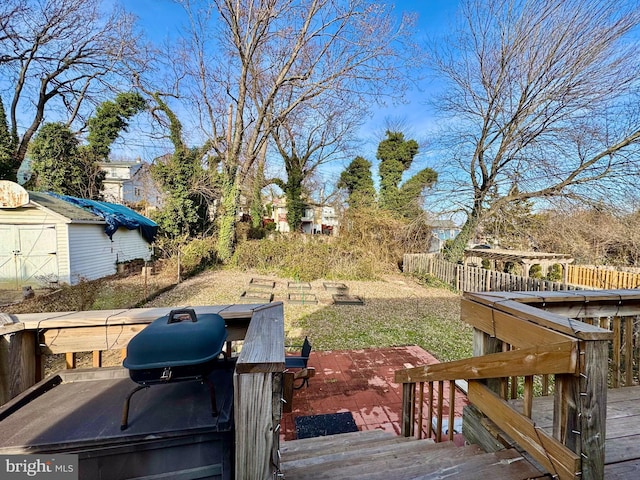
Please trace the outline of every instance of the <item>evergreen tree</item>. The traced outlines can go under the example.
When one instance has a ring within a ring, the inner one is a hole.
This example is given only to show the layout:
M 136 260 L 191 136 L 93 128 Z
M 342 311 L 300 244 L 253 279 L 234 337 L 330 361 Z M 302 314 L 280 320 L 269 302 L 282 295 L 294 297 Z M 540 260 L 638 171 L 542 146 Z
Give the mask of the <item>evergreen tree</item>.
M 32 161 L 31 166 L 35 176 L 35 189 L 42 191 L 50 191 L 55 193 L 76 196 L 83 196 L 85 172 L 84 163 L 80 159 L 78 152 L 78 140 L 68 126 L 59 122 L 44 124 L 41 128 L 30 146 L 30 153 Z
M 13 170 L 12 154 L 14 150 L 14 146 L 11 134 L 9 130 L 6 114 L 2 100 L 0 96 L 0 180 L 3 179 L 11 178 Z

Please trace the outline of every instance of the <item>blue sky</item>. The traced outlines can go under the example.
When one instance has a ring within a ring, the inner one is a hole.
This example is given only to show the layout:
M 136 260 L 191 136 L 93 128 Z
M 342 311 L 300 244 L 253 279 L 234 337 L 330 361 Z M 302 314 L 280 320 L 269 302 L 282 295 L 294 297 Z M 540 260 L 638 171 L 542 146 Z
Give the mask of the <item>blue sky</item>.
M 362 156 L 375 163 L 375 152 L 384 130 L 387 120 L 400 121 L 405 125 L 409 133 L 419 141 L 428 139 L 428 132 L 433 125 L 426 101 L 430 97 L 431 84 L 426 80 L 407 95 L 406 104 L 377 108 L 369 121 L 364 124 L 359 134 L 364 142 Z M 139 18 L 140 25 L 148 38 L 159 42 L 176 35 L 184 18 L 182 8 L 171 0 L 120 0 L 124 7 Z M 387 2 L 394 5 L 397 12 L 414 12 L 418 14 L 417 39 L 421 42 L 426 41 L 427 36 L 436 37 L 443 34 L 453 24 L 458 0 L 398 0 Z M 346 161 L 341 164 L 335 163 L 324 166 L 323 173 L 328 182 L 336 181 L 339 174 L 344 168 Z M 415 162 L 413 170 L 418 170 L 428 166 L 428 157 L 424 151 Z M 149 153 L 150 149 L 143 149 L 141 155 L 143 159 L 149 161 Z M 374 178 L 378 167 L 374 165 Z

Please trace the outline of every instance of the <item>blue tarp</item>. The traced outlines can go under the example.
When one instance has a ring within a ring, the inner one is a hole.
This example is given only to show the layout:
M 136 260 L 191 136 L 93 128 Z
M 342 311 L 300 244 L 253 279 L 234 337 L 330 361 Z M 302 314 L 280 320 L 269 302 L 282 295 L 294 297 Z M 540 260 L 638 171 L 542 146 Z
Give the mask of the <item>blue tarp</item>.
M 122 205 L 101 201 L 92 200 L 57 194 L 50 192 L 46 192 L 50 195 L 90 211 L 92 213 L 104 219 L 106 223 L 105 233 L 111 238 L 118 228 L 122 226 L 130 230 L 139 229 L 143 237 L 148 243 L 152 243 L 157 233 L 158 225 L 153 221 Z

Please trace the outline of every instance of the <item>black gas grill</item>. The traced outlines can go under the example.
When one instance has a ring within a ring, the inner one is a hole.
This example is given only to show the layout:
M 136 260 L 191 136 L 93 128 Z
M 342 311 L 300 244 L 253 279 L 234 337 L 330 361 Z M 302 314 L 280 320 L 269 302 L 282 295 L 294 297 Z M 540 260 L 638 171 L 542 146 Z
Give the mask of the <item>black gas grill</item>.
M 202 314 L 198 316 L 193 309 L 172 310 L 169 314 L 154 321 L 131 340 L 127 347 L 127 354 L 123 364 L 129 371 L 130 378 L 139 385 L 129 393 L 124 403 L 121 430 L 128 428 L 128 415 L 131 397 L 140 390 L 155 385 L 184 381 L 199 381 L 209 386 L 211 397 L 212 414 L 217 415 L 214 385 L 207 377 L 221 360 L 220 358 L 227 335 L 225 320 L 219 314 Z

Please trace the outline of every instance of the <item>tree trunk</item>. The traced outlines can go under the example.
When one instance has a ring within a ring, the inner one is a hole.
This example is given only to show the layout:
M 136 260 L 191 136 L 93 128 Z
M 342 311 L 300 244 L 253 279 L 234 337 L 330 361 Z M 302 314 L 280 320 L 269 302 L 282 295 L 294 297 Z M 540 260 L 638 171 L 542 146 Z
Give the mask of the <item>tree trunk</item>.
M 219 225 L 217 247 L 218 258 L 226 264 L 232 257 L 235 245 L 235 231 L 237 215 L 239 206 L 240 190 L 237 183 L 237 179 L 228 177 L 222 188 L 221 205 L 221 212 L 219 218 Z
M 446 249 L 444 255 L 447 260 L 451 262 L 457 262 L 462 260 L 465 248 L 466 248 L 470 240 L 474 238 L 478 226 L 480 222 L 480 211 L 474 208 L 467 218 L 467 219 L 460 232 L 453 241 L 450 247 Z

